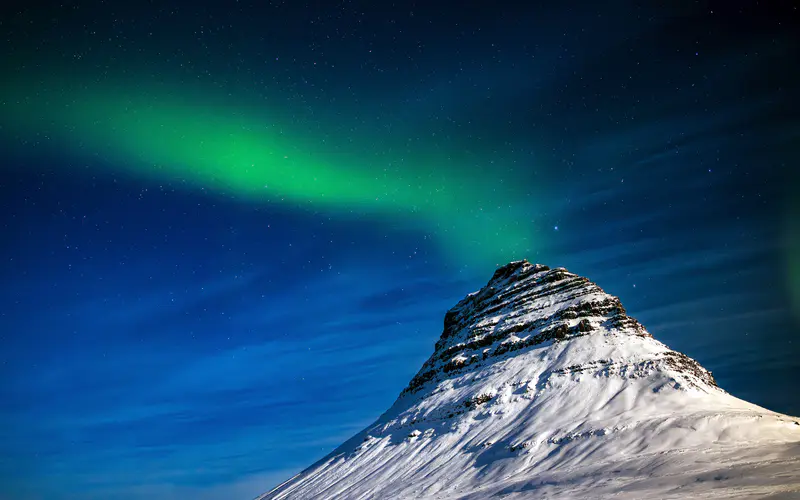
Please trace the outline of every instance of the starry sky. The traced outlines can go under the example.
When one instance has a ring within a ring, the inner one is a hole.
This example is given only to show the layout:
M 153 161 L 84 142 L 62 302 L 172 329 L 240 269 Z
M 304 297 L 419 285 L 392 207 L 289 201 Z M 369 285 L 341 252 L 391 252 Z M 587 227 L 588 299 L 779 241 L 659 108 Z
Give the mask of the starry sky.
M 702 362 L 728 392 L 773 410 L 800 415 L 795 383 L 800 375 L 800 81 L 797 7 L 787 2 L 601 2 L 540 7 L 520 2 L 290 2 L 82 1 L 4 6 L 0 18 L 0 448 L 0 499 L 205 499 L 254 497 L 314 462 L 386 410 L 434 348 L 446 309 L 487 281 L 497 266 L 522 257 L 587 276 L 613 295 L 660 340 Z

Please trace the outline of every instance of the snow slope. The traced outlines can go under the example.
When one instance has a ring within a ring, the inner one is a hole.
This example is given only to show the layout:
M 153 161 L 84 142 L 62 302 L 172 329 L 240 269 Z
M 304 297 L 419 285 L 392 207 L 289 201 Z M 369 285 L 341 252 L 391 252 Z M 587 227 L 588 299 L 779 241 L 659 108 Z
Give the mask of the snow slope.
M 517 261 L 500 268 L 484 288 L 466 297 L 446 314 L 444 331 L 431 356 L 392 407 L 376 421 L 323 459 L 258 499 L 368 499 L 439 498 L 443 499 L 526 498 L 800 498 L 800 420 L 765 409 L 736 398 L 718 388 L 712 374 L 689 357 L 671 350 L 656 340 L 636 320 L 628 316 L 617 298 L 604 293 L 596 284 L 563 270 Z

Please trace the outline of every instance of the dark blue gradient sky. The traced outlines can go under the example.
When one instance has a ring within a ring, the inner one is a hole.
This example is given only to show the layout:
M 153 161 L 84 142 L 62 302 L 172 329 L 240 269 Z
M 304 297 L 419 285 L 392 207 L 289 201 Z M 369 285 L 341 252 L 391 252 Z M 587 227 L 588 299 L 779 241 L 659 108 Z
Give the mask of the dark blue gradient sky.
M 542 9 L 494 2 L 490 5 L 340 2 L 328 5 L 167 2 L 125 7 L 84 1 L 64 6 L 34 4 L 2 12 L 3 75 L 59 67 L 96 82 L 109 74 L 135 82 L 163 74 L 200 92 L 242 95 L 255 107 L 261 92 L 286 111 L 293 127 L 319 131 L 330 125 L 350 150 L 372 155 L 384 144 L 437 152 L 457 167 L 455 175 L 487 183 L 487 200 L 505 200 L 497 180 L 510 184 L 506 217 L 532 237 L 523 257 L 585 275 L 616 296 L 660 340 L 702 362 L 728 392 L 773 410 L 800 415 L 795 383 L 800 375 L 800 273 L 797 175 L 800 113 L 796 8 L 681 1 L 662 8 L 627 2 Z M 14 98 L 4 82 L 0 87 L 0 229 L 0 498 L 184 499 L 247 498 L 269 489 L 319 458 L 386 410 L 434 348 L 446 309 L 485 283 L 500 262 L 463 247 L 465 227 L 484 222 L 477 209 L 453 213 L 452 225 L 412 222 L 412 213 L 373 214 L 356 205 L 340 210 L 312 204 L 252 201 L 224 191 L 144 177 L 90 149 L 79 155 L 56 146 L 45 130 L 18 129 L 6 106 Z M 57 92 L 59 81 L 44 79 L 42 84 Z M 484 226 L 476 238 L 491 239 Z

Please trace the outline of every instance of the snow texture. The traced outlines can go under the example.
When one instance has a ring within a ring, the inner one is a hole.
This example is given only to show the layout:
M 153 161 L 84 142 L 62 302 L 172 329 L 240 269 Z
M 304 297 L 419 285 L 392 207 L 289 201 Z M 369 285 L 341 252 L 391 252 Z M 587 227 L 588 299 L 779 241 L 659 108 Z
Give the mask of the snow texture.
M 444 331 L 432 355 L 393 405 L 377 421 L 312 466 L 258 499 L 359 499 L 612 498 L 623 499 L 800 498 L 800 419 L 773 412 L 729 395 L 717 386 L 712 375 L 695 361 L 655 340 L 640 323 L 627 315 L 619 300 L 588 280 L 565 271 L 518 260 L 498 269 L 486 287 L 467 296 L 446 314 Z

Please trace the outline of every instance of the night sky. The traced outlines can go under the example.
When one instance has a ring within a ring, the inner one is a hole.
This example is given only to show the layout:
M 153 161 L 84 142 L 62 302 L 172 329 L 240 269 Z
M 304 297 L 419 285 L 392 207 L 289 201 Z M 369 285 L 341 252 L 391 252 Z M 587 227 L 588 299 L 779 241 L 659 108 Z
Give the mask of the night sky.
M 658 339 L 700 361 L 730 393 L 773 410 L 800 415 L 796 382 L 800 376 L 800 68 L 800 12 L 788 2 L 567 2 L 571 7 L 533 7 L 523 2 L 207 2 L 73 2 L 3 6 L 0 20 L 0 499 L 246 499 L 269 489 L 332 450 L 387 409 L 434 348 L 446 309 L 487 281 L 497 266 L 522 257 L 587 276 L 621 301 Z

